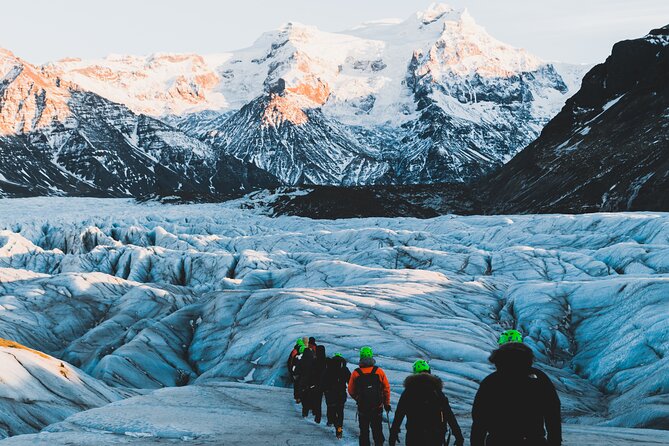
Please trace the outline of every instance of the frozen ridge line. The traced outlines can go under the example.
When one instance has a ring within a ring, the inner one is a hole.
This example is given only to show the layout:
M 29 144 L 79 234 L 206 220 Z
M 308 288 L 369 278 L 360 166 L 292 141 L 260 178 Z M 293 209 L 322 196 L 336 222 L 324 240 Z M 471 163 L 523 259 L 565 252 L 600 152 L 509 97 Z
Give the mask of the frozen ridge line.
M 600 444 L 661 444 L 666 433 L 617 430 L 613 427 L 666 429 L 669 323 L 669 213 L 467 217 L 449 216 L 426 220 L 404 218 L 319 221 L 293 217 L 271 218 L 244 208 L 244 200 L 220 205 L 138 205 L 129 200 L 45 199 L 0 200 L 0 330 L 6 338 L 55 357 L 108 386 L 148 390 L 187 385 L 82 413 L 60 425 L 52 425 L 44 438 L 70 441 L 92 428 L 110 432 L 161 433 L 165 423 L 187 436 L 234 438 L 222 425 L 187 428 L 165 409 L 162 421 L 149 414 L 130 423 L 122 414 L 158 405 L 152 398 L 200 401 L 197 392 L 218 396 L 217 407 L 232 411 L 242 392 L 252 401 L 261 391 L 249 384 L 285 387 L 284 361 L 294 339 L 305 332 L 316 335 L 322 343 L 354 360 L 362 339 L 373 345 L 396 393 L 416 357 L 429 358 L 459 416 L 466 417 L 479 381 L 492 370 L 486 359 L 501 328 L 519 328 L 561 394 L 565 421 L 578 424 L 568 441 L 578 445 L 578 435 L 599 436 Z M 296 412 L 279 388 L 266 409 Z M 31 433 L 44 426 L 25 424 L 9 434 Z M 261 418 L 266 408 L 242 407 Z

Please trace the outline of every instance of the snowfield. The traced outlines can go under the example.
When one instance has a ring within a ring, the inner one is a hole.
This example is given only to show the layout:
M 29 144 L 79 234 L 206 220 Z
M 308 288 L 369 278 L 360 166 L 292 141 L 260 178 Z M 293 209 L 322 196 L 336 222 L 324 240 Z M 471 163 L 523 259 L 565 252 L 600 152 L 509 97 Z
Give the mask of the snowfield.
M 373 345 L 379 364 L 388 372 L 395 402 L 413 360 L 425 357 L 445 383 L 446 392 L 465 429 L 477 385 L 492 369 L 486 358 L 495 347 L 498 331 L 512 327 L 521 330 L 538 358 L 538 366 L 549 374 L 562 396 L 567 444 L 668 444 L 669 397 L 669 213 L 467 217 L 447 216 L 434 219 L 371 219 L 319 221 L 293 217 L 271 218 L 257 210 L 243 209 L 244 200 L 224 204 L 182 205 L 136 204 L 130 200 L 39 198 L 0 201 L 0 337 L 31 349 L 0 345 L 0 354 L 7 358 L 18 349 L 26 360 L 13 363 L 3 358 L 0 373 L 0 437 L 33 433 L 49 425 L 44 433 L 7 439 L 6 444 L 157 444 L 183 440 L 198 444 L 233 444 L 252 438 L 254 444 L 311 444 L 336 440 L 328 429 L 303 422 L 286 389 L 285 360 L 296 336 L 313 335 L 329 349 L 354 361 L 361 345 Z M 342 444 L 355 444 L 355 407 L 348 406 L 346 439 Z M 67 411 L 53 401 L 75 401 Z M 71 370 L 71 380 L 58 371 Z M 145 395 L 113 402 L 137 393 Z

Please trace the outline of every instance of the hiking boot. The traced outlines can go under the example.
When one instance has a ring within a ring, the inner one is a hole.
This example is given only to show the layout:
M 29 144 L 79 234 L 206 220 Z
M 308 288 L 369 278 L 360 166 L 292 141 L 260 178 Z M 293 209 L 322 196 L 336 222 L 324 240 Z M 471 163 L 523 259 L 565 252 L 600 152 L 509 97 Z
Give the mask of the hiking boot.
M 343 428 L 341 427 L 337 427 L 336 430 L 336 436 L 339 440 L 340 439 L 343 437 Z

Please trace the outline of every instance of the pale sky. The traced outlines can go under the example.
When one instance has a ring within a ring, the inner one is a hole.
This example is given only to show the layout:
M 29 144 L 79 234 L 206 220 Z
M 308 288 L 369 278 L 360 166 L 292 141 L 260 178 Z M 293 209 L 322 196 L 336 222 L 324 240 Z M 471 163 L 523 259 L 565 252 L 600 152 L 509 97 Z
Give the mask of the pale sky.
M 2 2 L 2 18 L 0 22 L 0 47 L 6 48 L 33 63 L 41 63 L 66 57 L 94 58 L 113 53 L 142 55 L 157 52 L 176 52 L 217 53 L 249 46 L 263 32 L 277 28 L 284 23 L 294 21 L 316 26 L 324 31 L 338 31 L 350 28 L 362 22 L 387 18 L 406 18 L 418 10 L 426 9 L 432 2 L 428 0 L 122 0 L 11 0 Z M 603 61 L 616 41 L 643 36 L 651 29 L 669 24 L 669 0 L 452 0 L 447 3 L 457 7 L 467 7 L 477 22 L 485 27 L 493 37 L 515 46 L 525 48 L 545 60 L 581 63 Z

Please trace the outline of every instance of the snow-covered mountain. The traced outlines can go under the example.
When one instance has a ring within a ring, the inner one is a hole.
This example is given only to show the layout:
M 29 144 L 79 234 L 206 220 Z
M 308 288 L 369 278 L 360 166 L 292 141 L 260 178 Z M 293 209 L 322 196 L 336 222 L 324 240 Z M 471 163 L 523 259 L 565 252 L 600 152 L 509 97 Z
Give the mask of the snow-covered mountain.
M 505 162 L 537 136 L 544 124 L 558 112 L 587 67 L 551 64 L 494 39 L 465 12 L 440 3 L 405 20 L 367 23 L 350 30 L 334 33 L 291 22 L 277 30 L 263 34 L 251 48 L 209 56 L 157 54 L 146 57 L 114 56 L 99 60 L 66 59 L 46 66 L 61 71 L 65 80 L 138 112 L 175 122 L 184 132 L 212 145 L 216 149 L 269 171 L 286 184 L 362 184 L 468 182 Z
M 123 105 L 112 102 L 63 79 L 61 70 L 54 66 L 36 67 L 4 50 L 0 54 L 0 195 L 38 195 L 59 194 L 115 196 L 139 196 L 149 194 L 234 194 L 249 188 L 276 185 L 271 175 L 233 157 L 218 153 L 210 146 L 152 117 L 136 114 Z

